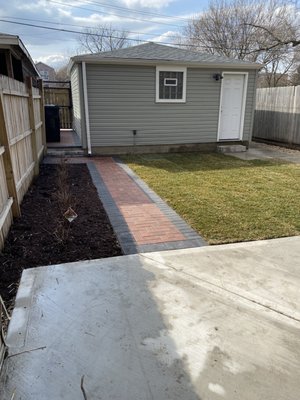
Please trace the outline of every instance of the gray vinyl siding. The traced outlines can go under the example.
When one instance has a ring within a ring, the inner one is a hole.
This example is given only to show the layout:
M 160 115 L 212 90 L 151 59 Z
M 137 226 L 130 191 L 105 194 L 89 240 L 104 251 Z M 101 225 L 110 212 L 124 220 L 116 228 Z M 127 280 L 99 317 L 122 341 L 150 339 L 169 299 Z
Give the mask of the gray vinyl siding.
M 251 141 L 252 139 L 253 128 L 254 116 L 256 101 L 256 93 L 257 81 L 258 71 L 257 70 L 255 71 L 251 71 L 248 76 L 248 87 L 246 103 L 246 108 L 244 124 L 244 140 L 246 140 Z
M 221 81 L 215 81 L 212 77 L 216 70 L 188 68 L 187 77 L 186 103 L 155 103 L 155 86 L 156 68 L 151 66 L 128 66 L 87 64 L 87 82 L 89 113 L 89 118 L 92 146 L 118 146 L 168 144 L 206 143 L 217 141 Z M 251 130 L 254 92 L 255 88 L 255 71 L 250 71 L 248 79 L 248 90 L 245 115 L 243 140 L 248 140 Z M 132 134 L 134 130 L 138 131 L 136 137 Z
M 79 79 L 79 65 L 75 65 L 71 72 L 71 81 L 72 93 L 73 115 L 73 121 L 74 129 L 79 136 L 81 137 L 81 117 L 80 100 Z
M 78 135 L 82 143 L 83 147 L 86 147 L 85 128 L 84 109 L 83 94 L 82 83 L 82 79 L 81 64 L 75 64 L 71 72 L 72 101 L 73 107 L 73 126 L 75 131 Z

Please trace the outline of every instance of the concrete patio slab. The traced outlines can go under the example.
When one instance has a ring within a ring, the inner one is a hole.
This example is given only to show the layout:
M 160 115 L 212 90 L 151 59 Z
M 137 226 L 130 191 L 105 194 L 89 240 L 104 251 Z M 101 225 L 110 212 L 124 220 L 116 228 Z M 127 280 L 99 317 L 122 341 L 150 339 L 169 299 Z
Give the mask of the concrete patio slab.
M 89 399 L 146 400 L 150 399 L 253 400 L 299 400 L 300 386 L 299 374 L 300 366 L 300 237 L 143 254 L 38 268 L 24 271 L 7 339 L 10 349 L 0 383 L 0 396 L 1 400 L 49 400 L 63 399 L 76 400 Z
M 300 151 L 298 150 L 286 149 L 284 148 L 257 142 L 251 142 L 249 149 L 245 152 L 228 153 L 227 155 L 233 156 L 240 159 L 245 160 L 253 160 L 257 159 L 264 160 L 270 160 L 275 159 L 298 164 L 300 163 Z
M 60 132 L 60 142 L 53 142 L 47 143 L 47 147 L 50 148 L 62 148 L 77 147 L 81 147 L 81 142 L 79 137 L 74 130 L 70 129 L 61 129 Z

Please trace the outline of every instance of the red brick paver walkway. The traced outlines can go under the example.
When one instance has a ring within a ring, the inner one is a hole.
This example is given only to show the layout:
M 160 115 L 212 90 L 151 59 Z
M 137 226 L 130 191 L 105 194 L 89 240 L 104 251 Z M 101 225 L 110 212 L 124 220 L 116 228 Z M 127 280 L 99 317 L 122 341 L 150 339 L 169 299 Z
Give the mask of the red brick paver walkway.
M 176 227 L 162 212 L 158 207 L 126 173 L 111 157 L 93 159 L 94 163 L 112 197 L 122 214 L 135 240 L 138 245 L 161 243 L 168 242 L 185 240 L 186 239 L 180 231 Z

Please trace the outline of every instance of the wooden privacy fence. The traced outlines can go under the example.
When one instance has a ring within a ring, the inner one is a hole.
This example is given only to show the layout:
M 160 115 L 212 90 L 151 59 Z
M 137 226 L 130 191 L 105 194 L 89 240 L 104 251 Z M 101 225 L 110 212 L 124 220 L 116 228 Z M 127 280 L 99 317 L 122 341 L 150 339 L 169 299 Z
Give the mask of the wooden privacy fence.
M 62 129 L 72 129 L 72 108 L 71 89 L 71 85 L 69 81 L 65 82 L 57 81 L 48 81 L 46 86 L 44 88 L 44 99 L 45 105 L 50 104 L 55 105 L 59 107 L 60 127 Z
M 300 86 L 295 86 L 291 87 L 282 87 L 257 89 L 255 114 L 253 130 L 253 138 L 263 139 L 267 141 L 278 142 L 290 145 L 300 145 Z
M 32 80 L 28 78 L 27 85 L 7 77 L 0 75 L 0 249 L 3 247 L 4 241 L 11 225 L 13 216 L 20 216 L 20 204 L 32 180 L 33 176 L 38 174 L 39 170 L 39 163 L 46 149 L 46 142 L 44 124 L 44 115 L 43 92 L 42 81 L 39 82 L 39 88 L 32 87 Z

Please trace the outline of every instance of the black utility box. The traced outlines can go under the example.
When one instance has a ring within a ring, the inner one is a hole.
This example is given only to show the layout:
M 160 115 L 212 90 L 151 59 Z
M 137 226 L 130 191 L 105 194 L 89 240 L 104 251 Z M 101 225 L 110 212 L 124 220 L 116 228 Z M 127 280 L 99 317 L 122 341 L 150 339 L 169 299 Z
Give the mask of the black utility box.
M 49 142 L 60 142 L 60 124 L 59 111 L 59 107 L 54 105 L 45 105 L 45 115 L 46 137 L 46 141 Z

